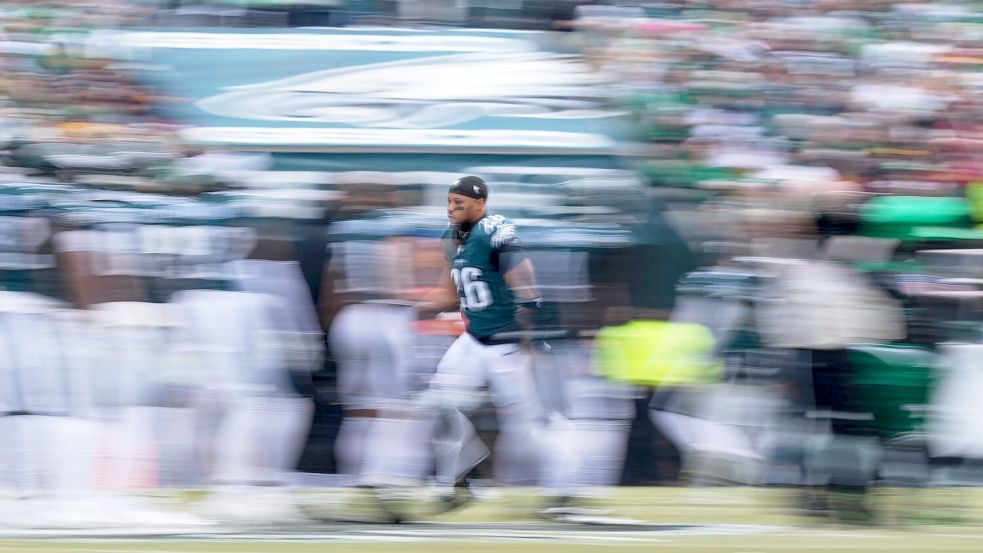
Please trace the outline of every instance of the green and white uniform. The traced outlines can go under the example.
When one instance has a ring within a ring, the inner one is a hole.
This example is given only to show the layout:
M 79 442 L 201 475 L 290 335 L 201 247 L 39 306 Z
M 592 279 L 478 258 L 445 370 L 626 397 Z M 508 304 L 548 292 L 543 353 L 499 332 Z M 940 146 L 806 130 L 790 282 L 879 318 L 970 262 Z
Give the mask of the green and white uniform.
M 482 341 L 487 341 L 498 333 L 518 330 L 515 299 L 505 280 L 501 262 L 501 255 L 517 248 L 518 242 L 516 227 L 508 218 L 498 215 L 489 215 L 476 222 L 459 242 L 456 238 L 456 229 L 448 228 L 444 235 L 445 256 L 450 266 L 452 277 L 458 292 L 462 311 L 467 321 L 468 333 Z
M 457 411 L 469 411 L 483 401 L 483 389 L 487 386 L 498 415 L 500 432 L 496 445 L 499 457 L 497 478 L 506 483 L 517 478 L 501 471 L 514 467 L 539 466 L 541 449 L 535 445 L 543 422 L 543 412 L 531 371 L 531 358 L 520 344 L 494 340 L 496 333 L 518 330 L 515 299 L 504 278 L 506 259 L 499 259 L 518 245 L 515 226 L 504 216 L 487 216 L 474 224 L 457 242 L 455 228 L 445 232 L 445 252 L 460 299 L 462 311 L 468 321 L 468 331 L 453 343 L 442 358 L 432 379 L 429 396 L 445 414 L 445 434 L 434 442 L 438 484 L 448 486 L 482 460 L 488 454 L 469 421 Z

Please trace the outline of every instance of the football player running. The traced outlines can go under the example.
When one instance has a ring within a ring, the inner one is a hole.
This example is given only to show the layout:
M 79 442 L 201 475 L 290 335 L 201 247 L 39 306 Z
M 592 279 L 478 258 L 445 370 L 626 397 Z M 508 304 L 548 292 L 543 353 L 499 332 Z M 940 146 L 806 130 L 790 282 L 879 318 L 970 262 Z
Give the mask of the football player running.
M 467 476 L 489 453 L 464 413 L 478 406 L 482 398 L 481 389 L 487 385 L 498 415 L 499 435 L 496 444 L 496 466 L 500 469 L 517 456 L 530 455 L 537 471 L 539 462 L 538 440 L 544 420 L 531 370 L 531 356 L 522 338 L 524 330 L 530 329 L 542 301 L 536 289 L 534 268 L 530 260 L 522 255 L 515 225 L 507 217 L 489 214 L 486 206 L 488 191 L 485 181 L 475 176 L 466 176 L 456 181 L 449 190 L 447 200 L 448 228 L 443 237 L 445 257 L 448 265 L 443 272 L 439 289 L 428 297 L 423 310 L 433 312 L 447 311 L 459 305 L 467 330 L 448 349 L 439 363 L 426 396 L 441 414 L 434 438 L 434 454 L 443 511 L 456 508 L 473 498 Z

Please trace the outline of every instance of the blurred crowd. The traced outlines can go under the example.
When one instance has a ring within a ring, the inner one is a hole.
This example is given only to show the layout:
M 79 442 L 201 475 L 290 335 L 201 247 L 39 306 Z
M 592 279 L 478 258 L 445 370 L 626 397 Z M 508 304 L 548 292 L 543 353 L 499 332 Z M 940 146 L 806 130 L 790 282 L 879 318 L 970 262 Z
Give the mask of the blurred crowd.
M 0 160 L 0 356 L 5 498 L 33 498 L 34 512 L 11 506 L 7 524 L 85 525 L 117 523 L 202 525 L 206 519 L 271 522 L 304 519 L 285 487 L 297 483 L 295 469 L 339 473 L 336 484 L 387 489 L 441 480 L 440 445 L 430 438 L 469 424 L 489 443 L 503 430 L 487 393 L 457 399 L 455 413 L 435 415 L 423 397 L 438 360 L 465 325 L 456 312 L 420 318 L 415 309 L 441 275 L 446 188 L 461 174 L 480 174 L 489 184 L 491 210 L 514 218 L 536 271 L 545 306 L 529 347 L 534 349 L 535 404 L 526 405 L 537 442 L 499 441 L 490 466 L 476 476 L 505 484 L 541 486 L 550 500 L 547 516 L 583 515 L 605 485 L 686 479 L 695 484 L 772 484 L 797 486 L 797 508 L 858 523 L 874 519 L 866 489 L 874 482 L 913 488 L 934 484 L 978 483 L 983 415 L 978 404 L 983 288 L 983 164 L 983 11 L 972 2 L 912 3 L 837 0 L 805 2 L 696 0 L 652 3 L 527 3 L 533 14 L 566 33 L 556 41 L 578 48 L 612 83 L 610 101 L 632 114 L 647 155 L 632 170 L 474 166 L 458 172 L 274 172 L 270 155 L 197 150 L 177 140 L 178 125 L 153 108 L 178 101 L 138 80 L 139 64 L 102 57 L 83 36 L 91 29 L 122 28 L 162 17 L 205 17 L 204 3 L 6 2 L 0 10 Z M 162 487 L 208 487 L 214 492 L 199 519 L 138 500 L 127 492 Z M 652 467 L 672 456 L 672 468 Z
M 824 218 L 823 235 L 865 233 L 906 239 L 894 229 L 877 228 L 883 195 L 961 198 L 973 203 L 972 184 L 980 178 L 979 104 L 980 14 L 974 3 L 826 2 L 765 2 L 742 4 L 709 1 L 649 3 L 642 7 L 580 6 L 577 27 L 585 30 L 583 46 L 600 70 L 611 73 L 615 99 L 641 121 L 640 137 L 652 143 L 653 158 L 643 169 L 651 185 L 684 187 L 702 191 L 753 223 L 773 225 L 815 213 Z M 972 228 L 973 219 L 931 221 L 909 220 L 913 226 Z M 918 236 L 945 239 L 922 229 Z
M 684 278 L 674 311 L 715 330 L 725 346 L 725 380 L 726 400 L 712 400 L 698 423 L 688 419 L 693 403 L 674 401 L 663 385 L 652 404 L 657 422 L 690 430 L 675 435 L 684 455 L 723 475 L 720 458 L 763 461 L 770 467 L 759 474 L 764 480 L 824 486 L 835 494 L 804 492 L 801 506 L 808 514 L 834 514 L 853 521 L 870 520 L 865 489 L 870 482 L 922 484 L 973 457 L 969 437 L 979 414 L 955 392 L 972 388 L 972 369 L 963 355 L 979 343 L 979 217 L 977 188 L 981 177 L 979 70 L 983 55 L 979 6 L 969 2 L 720 2 L 712 1 L 579 6 L 574 24 L 586 53 L 615 85 L 613 98 L 640 121 L 639 137 L 651 143 L 651 157 L 640 170 L 672 207 L 667 217 L 686 238 L 704 268 Z M 783 422 L 761 434 L 762 414 L 774 408 Z M 731 427 L 713 430 L 708 421 Z

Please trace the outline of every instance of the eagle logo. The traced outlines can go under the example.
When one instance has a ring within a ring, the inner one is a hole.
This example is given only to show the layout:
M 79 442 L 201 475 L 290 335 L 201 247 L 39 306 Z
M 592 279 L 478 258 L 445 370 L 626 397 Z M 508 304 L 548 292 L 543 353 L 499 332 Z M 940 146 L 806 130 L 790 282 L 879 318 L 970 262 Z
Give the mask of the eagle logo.
M 545 52 L 515 51 L 511 52 L 486 52 L 436 56 L 327 69 L 260 83 L 231 87 L 219 94 L 199 101 L 196 106 L 207 112 L 225 117 L 273 121 L 332 124 L 366 128 L 410 129 L 433 129 L 450 127 L 485 117 L 497 117 L 552 120 L 608 118 L 619 114 L 605 108 L 601 100 L 605 95 L 604 80 L 577 56 Z M 447 82 L 447 75 L 456 75 L 452 83 Z M 491 82 L 486 75 L 497 75 Z

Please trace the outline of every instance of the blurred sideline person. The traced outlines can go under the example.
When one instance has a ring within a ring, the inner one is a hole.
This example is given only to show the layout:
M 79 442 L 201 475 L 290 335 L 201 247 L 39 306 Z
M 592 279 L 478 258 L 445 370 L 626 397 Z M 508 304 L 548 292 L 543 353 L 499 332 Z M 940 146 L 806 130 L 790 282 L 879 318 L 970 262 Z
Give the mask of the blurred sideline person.
M 448 349 L 439 364 L 423 400 L 437 407 L 439 414 L 434 439 L 434 453 L 442 510 L 454 509 L 473 499 L 467 475 L 488 456 L 488 450 L 478 437 L 473 426 L 464 413 L 478 406 L 482 399 L 481 388 L 487 385 L 497 412 L 500 430 L 496 446 L 496 472 L 530 454 L 536 467 L 540 464 L 538 438 L 543 425 L 543 414 L 535 389 L 531 368 L 531 356 L 521 338 L 521 330 L 530 328 L 542 301 L 535 286 L 535 273 L 531 261 L 522 254 L 515 225 L 508 218 L 487 213 L 488 190 L 484 181 L 475 175 L 457 179 L 447 195 L 449 226 L 443 237 L 444 252 L 448 267 L 442 272 L 440 288 L 428 296 L 419 308 L 421 313 L 445 311 L 459 305 L 465 319 L 466 331 Z
M 548 423 L 543 454 L 542 486 L 547 504 L 538 512 L 543 517 L 559 521 L 578 522 L 583 517 L 595 517 L 609 514 L 609 510 L 595 504 L 604 497 L 603 488 L 618 485 L 623 467 L 631 423 L 635 413 L 633 400 L 637 392 L 633 385 L 604 378 L 599 371 L 595 340 L 580 338 L 550 340 L 548 355 L 536 355 L 536 377 L 547 413 Z
M 337 362 L 339 398 L 345 413 L 334 447 L 339 469 L 351 487 L 375 490 L 375 511 L 371 516 L 375 521 L 380 513 L 387 522 L 399 522 L 401 517 L 391 501 L 400 497 L 397 488 L 419 485 L 432 464 L 428 442 L 420 436 L 430 436 L 432 423 L 425 409 L 421 409 L 412 396 L 422 388 L 419 366 L 413 352 L 415 315 L 412 302 L 398 299 L 411 294 L 412 275 L 405 271 L 407 264 L 416 264 L 406 256 L 431 247 L 424 239 L 407 242 L 397 236 L 384 240 L 350 240 L 340 243 L 332 268 L 332 278 L 339 280 L 336 285 L 346 304 L 332 321 L 329 332 L 331 349 Z M 360 491 L 346 497 L 346 517 L 365 518 L 351 508 L 360 505 Z
M 223 522 L 288 523 L 307 520 L 290 495 L 289 485 L 311 422 L 313 403 L 297 391 L 292 374 L 312 373 L 319 366 L 324 344 L 313 303 L 301 269 L 286 241 L 272 241 L 248 228 L 214 227 L 212 239 L 238 255 L 221 263 L 210 275 L 200 266 L 197 275 L 210 276 L 212 281 L 191 282 L 169 295 L 167 303 L 178 327 L 172 333 L 174 348 L 187 357 L 184 367 L 191 367 L 198 377 L 186 399 L 193 411 L 197 461 L 203 464 L 211 491 L 200 507 L 209 517 Z

